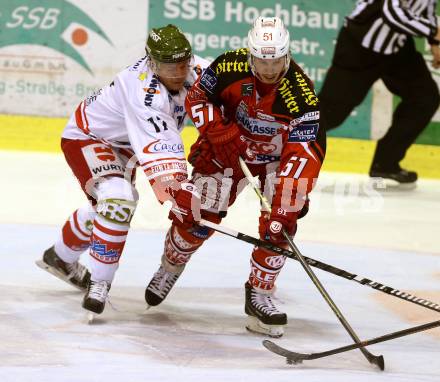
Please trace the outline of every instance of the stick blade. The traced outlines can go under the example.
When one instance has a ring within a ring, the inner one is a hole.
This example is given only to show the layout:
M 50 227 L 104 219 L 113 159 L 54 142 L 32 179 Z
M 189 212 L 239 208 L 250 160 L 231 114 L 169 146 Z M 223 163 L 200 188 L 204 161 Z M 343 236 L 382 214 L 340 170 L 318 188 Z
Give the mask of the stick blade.
M 291 351 L 288 350 L 280 346 L 269 340 L 264 340 L 262 343 L 265 348 L 274 353 L 281 356 L 286 358 L 286 362 L 289 364 L 301 364 L 304 359 L 308 359 L 308 355 Z
M 359 350 L 363 353 L 370 363 L 376 365 L 382 372 L 385 368 L 385 364 L 384 357 L 381 355 L 377 356 L 373 354 L 364 347 L 361 347 Z
M 383 355 L 379 355 L 381 356 L 374 356 L 374 361 L 371 363 L 373 363 L 377 366 L 378 366 L 381 371 L 384 371 L 385 367 L 385 363 Z

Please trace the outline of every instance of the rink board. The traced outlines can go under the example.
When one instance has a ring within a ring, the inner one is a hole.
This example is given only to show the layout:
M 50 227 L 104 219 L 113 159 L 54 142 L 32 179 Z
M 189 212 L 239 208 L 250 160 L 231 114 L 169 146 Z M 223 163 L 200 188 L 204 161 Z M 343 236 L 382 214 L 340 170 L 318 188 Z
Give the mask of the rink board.
M 56 118 L 0 115 L 1 136 L 0 141 L 0 150 L 18 150 L 44 152 L 60 152 L 60 136 L 66 122 L 66 118 Z M 323 169 L 327 171 L 332 171 L 356 173 L 367 173 L 373 153 L 375 145 L 374 141 L 343 138 L 329 138 L 326 158 Z M 413 145 L 410 149 L 406 158 L 402 163 L 403 167 L 417 170 L 420 177 L 440 179 L 440 147 L 431 145 Z M 192 126 L 183 130 L 183 137 L 187 154 L 191 145 L 196 140 L 197 132 Z

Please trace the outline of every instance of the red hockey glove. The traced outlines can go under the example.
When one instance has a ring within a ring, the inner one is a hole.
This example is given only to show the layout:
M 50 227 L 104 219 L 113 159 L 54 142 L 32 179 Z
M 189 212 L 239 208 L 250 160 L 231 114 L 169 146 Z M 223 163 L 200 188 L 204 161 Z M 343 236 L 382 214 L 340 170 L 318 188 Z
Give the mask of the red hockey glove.
M 232 168 L 234 176 L 244 176 L 239 164 L 239 159 L 240 155 L 243 159 L 247 159 L 252 156 L 244 137 L 240 133 L 238 126 L 235 123 L 231 122 L 227 124 L 219 124 L 207 131 L 207 137 L 212 146 L 215 159 L 224 168 Z
M 282 231 L 284 230 L 290 235 L 294 235 L 296 231 L 297 212 L 288 212 L 280 207 L 274 207 L 270 215 L 268 214 L 260 217 L 260 221 L 259 230 L 260 236 L 263 240 L 267 240 L 275 244 L 279 244 L 285 241 L 285 239 Z
M 264 215 L 260 217 L 260 227 L 259 232 L 262 239 L 270 241 L 275 244 L 279 244 L 285 240 L 282 230 L 284 229 L 288 234 L 292 236 L 296 233 L 297 225 L 297 220 L 302 218 L 309 212 L 309 199 L 307 196 L 301 210 L 288 212 L 276 204 L 272 206 L 272 213 Z
M 173 199 L 174 197 L 173 206 L 169 213 L 169 219 L 178 226 L 187 229 L 191 228 L 195 223 L 195 221 L 200 220 L 200 196 L 195 186 L 190 183 L 181 183 L 179 190 L 171 192 Z
M 192 147 L 188 158 L 188 162 L 193 166 L 195 171 L 202 174 L 212 174 L 221 171 L 223 168 L 215 164 L 214 159 L 214 153 L 211 144 L 206 139 L 202 139 L 194 143 Z

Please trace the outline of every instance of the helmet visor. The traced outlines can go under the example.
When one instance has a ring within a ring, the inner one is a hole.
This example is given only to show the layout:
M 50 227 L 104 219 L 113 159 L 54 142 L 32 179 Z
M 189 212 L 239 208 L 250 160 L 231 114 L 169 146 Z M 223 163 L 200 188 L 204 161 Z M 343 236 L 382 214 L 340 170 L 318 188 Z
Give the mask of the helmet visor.
M 180 62 L 172 63 L 168 63 L 160 62 L 152 58 L 151 59 L 151 65 L 153 70 L 160 78 L 177 79 L 186 79 L 189 73 L 192 68 L 194 63 L 192 58 Z

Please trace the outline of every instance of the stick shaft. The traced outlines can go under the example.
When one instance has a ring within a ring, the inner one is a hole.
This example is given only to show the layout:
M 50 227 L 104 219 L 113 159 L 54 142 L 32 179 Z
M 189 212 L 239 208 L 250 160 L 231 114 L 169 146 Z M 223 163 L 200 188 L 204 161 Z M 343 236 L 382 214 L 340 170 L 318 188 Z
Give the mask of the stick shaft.
M 283 234 L 292 250 L 296 255 L 303 268 L 318 290 L 321 295 L 332 310 L 344 328 L 356 344 L 362 342 L 337 306 L 311 268 L 304 259 L 302 255 L 290 236 L 284 229 Z M 252 186 L 255 192 L 261 201 L 263 206 L 267 211 L 271 211 L 271 207 L 259 188 L 255 183 L 252 175 L 243 159 L 240 157 L 240 165 L 246 177 Z M 379 365 L 380 361 L 378 360 L 383 356 L 375 356 L 366 349 L 362 347 L 358 347 L 369 362 Z
M 358 344 L 353 344 L 337 348 L 323 352 L 312 354 L 309 359 L 314 359 L 336 354 L 375 344 L 395 339 L 409 335 L 414 334 L 418 332 L 429 330 L 434 328 L 440 326 L 440 319 L 429 323 L 398 331 L 381 336 L 371 339 L 359 342 Z
M 361 285 L 369 287 L 378 291 L 398 298 L 403 300 L 440 313 L 440 304 L 431 301 L 394 288 L 361 276 L 355 274 L 326 263 L 320 261 L 303 255 L 304 259 L 309 265 L 335 275 L 357 283 Z M 219 232 L 256 246 L 261 247 L 294 260 L 299 261 L 294 252 L 277 246 L 267 241 L 264 241 L 254 237 L 202 219 L 200 224 Z

